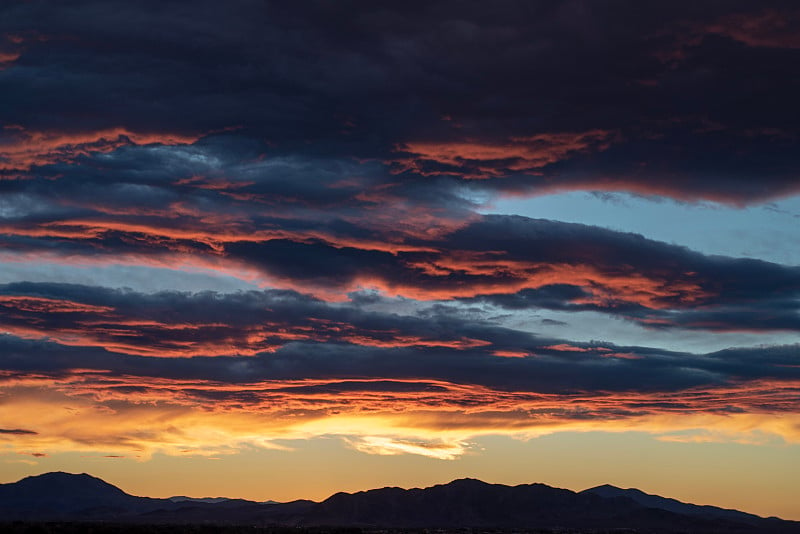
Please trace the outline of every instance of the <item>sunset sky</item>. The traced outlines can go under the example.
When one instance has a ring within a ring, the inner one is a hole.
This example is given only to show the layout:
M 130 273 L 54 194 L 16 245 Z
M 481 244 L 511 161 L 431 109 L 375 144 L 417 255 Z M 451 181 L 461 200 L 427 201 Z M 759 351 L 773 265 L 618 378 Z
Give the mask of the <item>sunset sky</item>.
M 800 7 L 795 1 L 484 1 L 390 2 L 142 1 L 104 0 L 73 2 L 7 0 L 0 4 L 0 483 L 53 470 L 90 473 L 139 496 L 218 496 L 287 500 L 386 486 L 425 486 L 467 476 L 508 484 L 539 482 L 577 490 L 608 483 L 695 502 L 800 520 Z

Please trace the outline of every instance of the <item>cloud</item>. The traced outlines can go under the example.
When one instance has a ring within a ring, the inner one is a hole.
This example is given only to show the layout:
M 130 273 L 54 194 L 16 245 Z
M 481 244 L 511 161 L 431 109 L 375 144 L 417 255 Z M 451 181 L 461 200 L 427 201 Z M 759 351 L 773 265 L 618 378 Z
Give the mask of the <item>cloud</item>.
M 758 13 L 737 13 L 724 16 L 704 28 L 706 33 L 720 35 L 733 39 L 752 47 L 787 48 L 800 48 L 800 41 L 797 31 L 800 26 L 800 12 L 792 10 L 767 9 Z
M 254 291 L 229 294 L 168 292 L 149 294 L 65 284 L 14 283 L 0 286 L 0 307 L 4 312 L 0 327 L 24 337 L 56 340 L 63 345 L 102 347 L 123 353 L 167 357 L 230 355 L 251 355 L 276 349 L 294 341 L 340 342 L 373 347 L 445 347 L 465 349 L 491 345 L 491 339 L 502 335 L 502 330 L 483 325 L 468 325 L 441 317 L 434 321 L 394 314 L 364 312 L 351 305 L 329 305 L 315 298 L 290 291 Z
M 800 377 L 794 364 L 797 346 L 730 349 L 707 354 L 669 352 L 662 349 L 541 338 L 472 321 L 459 327 L 489 333 L 494 345 L 459 349 L 438 347 L 371 347 L 339 342 L 290 342 L 274 351 L 248 356 L 220 356 L 165 359 L 117 352 L 101 347 L 63 345 L 52 341 L 0 336 L 0 390 L 4 391 L 2 428 L 18 430 L 20 421 L 43 431 L 13 430 L 14 446 L 24 450 L 91 450 L 145 458 L 154 453 L 215 455 L 235 452 L 249 446 L 270 447 L 270 440 L 332 435 L 344 438 L 356 449 L 375 454 L 420 454 L 445 459 L 463 454 L 475 436 L 500 433 L 523 438 L 566 430 L 646 431 L 669 438 L 675 433 L 701 428 L 714 429 L 716 439 L 749 441 L 755 431 L 793 441 L 800 439 L 796 433 L 797 394 Z M 198 314 L 220 314 L 221 310 L 195 305 L 191 309 Z M 38 290 L 81 292 L 81 287 L 44 287 Z M 107 292 L 105 299 L 124 299 L 125 292 Z M 288 303 L 300 297 L 286 292 Z M 394 316 L 397 325 L 405 324 L 402 316 Z M 164 302 L 167 293 L 152 298 Z M 438 323 L 454 327 L 459 321 Z
M 408 454 L 414 454 L 442 460 L 451 460 L 463 455 L 467 448 L 467 444 L 458 442 L 453 443 L 422 441 L 412 441 L 379 436 L 364 436 L 347 440 L 348 444 L 356 450 L 369 454 L 387 455 Z
M 609 343 L 578 343 L 555 339 L 542 339 L 518 333 L 516 343 L 510 339 L 500 340 L 492 347 L 463 349 L 419 347 L 378 348 L 347 343 L 293 342 L 278 349 L 253 356 L 225 356 L 164 359 L 123 354 L 96 347 L 68 347 L 51 342 L 25 340 L 8 336 L 2 339 L 5 352 L 1 360 L 9 384 L 39 375 L 57 381 L 64 377 L 73 393 L 125 398 L 150 394 L 192 401 L 193 395 L 256 405 L 276 395 L 285 401 L 298 397 L 322 398 L 328 395 L 360 396 L 376 390 L 388 395 L 378 404 L 390 406 L 390 396 L 441 396 L 436 404 L 460 406 L 461 400 L 450 388 L 440 389 L 439 384 L 465 384 L 498 391 L 561 395 L 634 391 L 642 393 L 681 391 L 691 388 L 716 387 L 762 380 L 792 382 L 800 377 L 792 364 L 797 346 L 783 346 L 728 350 L 706 354 L 691 354 L 639 346 L 619 346 Z M 496 357 L 495 350 L 528 353 L 527 357 Z M 182 393 L 178 394 L 171 382 L 179 380 Z M 74 375 L 74 369 L 83 370 L 84 375 Z M 125 378 L 139 376 L 141 381 Z
M 158 143 L 167 145 L 190 144 L 196 141 L 199 137 L 184 136 L 169 134 L 144 134 L 132 132 L 122 128 L 118 128 L 89 132 L 31 132 L 20 126 L 5 126 L 0 137 L 0 171 L 29 171 L 34 166 L 40 166 L 77 159 L 95 153 L 108 153 L 128 144 L 141 145 Z
M 576 153 L 606 150 L 614 139 L 613 132 L 594 130 L 580 133 L 551 133 L 512 138 L 504 144 L 494 144 L 471 141 L 437 143 L 413 142 L 398 147 L 398 151 L 405 156 L 389 161 L 390 165 L 397 168 L 395 172 L 414 171 L 424 176 L 437 175 L 448 175 L 472 179 L 485 179 L 504 176 L 516 172 L 532 172 L 567 158 Z
M 31 178 L 30 165 L 75 163 L 75 156 L 107 164 L 110 156 L 152 141 L 170 145 L 194 141 L 199 133 L 230 131 L 215 137 L 247 140 L 256 152 L 269 157 L 347 159 L 375 168 L 384 160 L 398 163 L 381 169 L 379 180 L 401 198 L 412 197 L 437 174 L 449 188 L 465 186 L 492 193 L 541 194 L 557 190 L 583 189 L 665 195 L 684 200 L 712 200 L 742 205 L 796 193 L 796 125 L 784 111 L 792 107 L 796 75 L 785 58 L 796 16 L 793 9 L 699 4 L 690 10 L 666 5 L 643 12 L 624 2 L 608 9 L 509 2 L 488 17 L 481 2 L 404 7 L 376 2 L 349 19 L 327 6 L 285 6 L 240 0 L 231 11 L 203 1 L 191 16 L 174 6 L 119 5 L 105 11 L 90 3 L 45 9 L 37 4 L 4 6 L 0 33 L 4 36 L 3 95 L 17 104 L 3 115 L 28 142 L 14 143 L 6 173 Z M 681 62 L 662 62 L 664 51 L 681 49 Z M 232 198 L 248 199 L 249 191 L 222 191 Z M 314 196 L 303 181 L 285 182 Z M 347 191 L 354 182 L 348 175 L 338 182 Z M 174 169 L 157 168 L 166 179 Z
M 708 428 L 713 439 L 747 440 L 755 430 L 797 442 L 797 346 L 762 345 L 707 353 L 537 335 L 532 328 L 555 325 L 556 319 L 533 317 L 525 327 L 506 328 L 491 318 L 500 310 L 554 310 L 579 329 L 581 312 L 599 312 L 652 330 L 754 333 L 771 342 L 776 331 L 798 331 L 800 269 L 757 260 L 715 256 L 627 233 L 555 221 L 477 213 L 495 197 L 573 191 L 618 192 L 744 206 L 798 193 L 798 142 L 795 109 L 798 80 L 793 7 L 699 3 L 691 6 L 615 4 L 503 2 L 490 11 L 483 2 L 296 4 L 239 0 L 223 4 L 203 0 L 188 10 L 155 2 L 79 2 L 69 7 L 28 2 L 0 6 L 0 108 L 6 124 L 0 135 L 0 262 L 70 266 L 141 265 L 173 272 L 199 270 L 263 289 L 228 293 L 125 290 L 123 278 L 86 285 L 16 281 L 0 286 L 0 434 L 21 451 L 93 450 L 112 456 L 145 457 L 154 453 L 218 455 L 287 438 L 337 435 L 359 450 L 376 454 L 412 453 L 445 459 L 465 454 L 473 437 L 493 433 L 529 437 L 562 430 L 645 430 L 669 439 Z
M 269 397 L 263 389 L 261 404 L 252 404 L 238 387 L 238 397 L 176 397 L 173 392 L 185 389 L 194 394 L 187 384 L 162 382 L 163 395 L 102 395 L 97 389 L 89 396 L 76 375 L 70 383 L 50 383 L 46 397 L 41 394 L 45 381 L 29 379 L 12 387 L 13 399 L 5 405 L 48 431 L 38 435 L 22 436 L 12 444 L 22 451 L 45 447 L 51 454 L 64 451 L 96 451 L 145 459 L 154 453 L 212 456 L 235 453 L 247 447 L 274 447 L 272 440 L 301 439 L 325 436 L 342 438 L 359 451 L 374 454 L 418 454 L 449 460 L 469 450 L 471 440 L 482 435 L 506 435 L 522 439 L 563 431 L 640 431 L 669 439 L 676 434 L 708 430 L 714 440 L 747 442 L 761 434 L 795 442 L 800 439 L 797 433 L 797 383 L 756 382 L 746 385 L 707 387 L 666 394 L 643 395 L 639 393 L 535 395 L 448 384 L 449 394 L 399 397 L 382 394 L 342 395 Z
M 376 246 L 385 229 L 363 229 L 352 225 L 313 229 L 247 230 L 257 222 L 241 220 L 209 230 L 198 221 L 184 220 L 179 228 L 172 228 L 169 221 L 118 224 L 101 220 L 17 225 L 6 226 L 6 258 L 27 260 L 47 255 L 63 261 L 108 262 L 120 261 L 143 265 L 200 267 L 278 287 L 306 292 L 329 301 L 343 301 L 353 291 L 370 288 L 386 294 L 426 301 L 458 299 L 514 309 L 541 308 L 564 311 L 599 311 L 654 328 L 683 328 L 716 331 L 771 331 L 796 329 L 797 293 L 800 289 L 800 272 L 797 268 L 751 259 L 711 256 L 628 233 L 617 232 L 584 225 L 512 216 L 477 216 L 449 230 L 426 235 L 396 232 Z M 49 307 L 105 306 L 102 300 L 69 297 L 57 302 L 47 295 L 25 292 L 4 296 L 3 306 L 31 318 L 35 307 Z M 110 310 L 93 318 L 70 315 L 75 320 L 94 321 L 99 328 Z M 136 313 L 137 323 L 122 327 L 130 334 L 133 327 L 147 328 L 146 317 Z M 478 338 L 466 337 L 441 340 L 468 346 Z M 193 327 L 211 328 L 215 321 L 210 317 L 205 324 L 185 325 L 187 334 Z M 19 314 L 18 326 L 30 327 L 29 321 Z M 108 323 L 120 323 L 129 319 L 115 316 Z M 150 324 L 166 334 L 167 325 Z M 376 345 L 389 339 L 372 336 Z M 57 326 L 46 317 L 41 325 Z M 14 314 L 5 323 L 13 325 Z

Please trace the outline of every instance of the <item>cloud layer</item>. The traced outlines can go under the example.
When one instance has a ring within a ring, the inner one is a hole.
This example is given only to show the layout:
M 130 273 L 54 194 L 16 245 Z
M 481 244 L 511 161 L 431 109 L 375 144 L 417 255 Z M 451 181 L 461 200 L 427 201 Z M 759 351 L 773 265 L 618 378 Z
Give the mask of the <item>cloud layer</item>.
M 280 438 L 340 435 L 361 452 L 384 454 L 414 453 L 450 460 L 468 450 L 470 437 L 494 433 L 529 436 L 566 429 L 645 429 L 663 437 L 682 430 L 712 429 L 720 439 L 749 440 L 757 431 L 797 442 L 798 346 L 785 341 L 800 329 L 800 267 L 706 253 L 619 230 L 530 217 L 482 214 L 495 198 L 541 196 L 567 191 L 616 192 L 660 200 L 742 207 L 800 195 L 796 96 L 800 83 L 797 5 L 780 1 L 641 6 L 634 2 L 501 2 L 488 11 L 484 2 L 291 4 L 255 1 L 172 3 L 77 2 L 68 6 L 33 0 L 0 6 L 0 267 L 21 274 L 0 286 L 0 439 L 20 451 L 97 449 L 116 454 L 231 452 L 248 445 L 275 446 Z M 250 288 L 242 291 L 146 291 L 113 274 L 96 284 L 35 281 L 19 267 L 35 264 L 69 269 L 140 266 L 165 279 L 199 271 Z M 615 340 L 615 330 L 590 343 L 580 331 L 595 317 L 636 331 L 641 343 Z M 744 341 L 724 350 L 689 350 L 677 341 L 687 334 Z M 656 332 L 675 343 L 646 342 Z

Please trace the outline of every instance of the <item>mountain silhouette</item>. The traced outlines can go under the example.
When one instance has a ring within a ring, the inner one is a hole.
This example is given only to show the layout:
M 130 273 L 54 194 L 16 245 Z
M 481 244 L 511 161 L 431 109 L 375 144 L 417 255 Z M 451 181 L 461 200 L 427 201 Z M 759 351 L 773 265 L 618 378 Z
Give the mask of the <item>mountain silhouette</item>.
M 89 518 L 97 516 L 125 515 L 142 511 L 159 500 L 132 496 L 118 488 L 100 479 L 87 474 L 72 474 L 61 472 L 53 472 L 35 476 L 31 476 L 11 484 L 0 484 L 0 517 L 12 519 L 60 519 Z
M 223 502 L 231 500 L 231 499 L 223 497 L 210 497 L 196 498 L 185 496 L 173 496 L 168 499 L 173 502 L 197 502 L 210 503 L 214 504 Z
M 698 505 L 686 503 L 670 498 L 649 494 L 635 488 L 624 489 L 611 485 L 606 484 L 585 490 L 581 494 L 592 494 L 607 498 L 626 497 L 646 507 L 661 509 L 680 514 L 708 517 L 713 517 L 744 521 L 753 521 L 761 519 L 759 516 L 735 510 L 706 505 Z
M 641 507 L 627 500 L 609 500 L 593 495 L 579 495 L 567 490 L 554 488 L 541 484 L 522 485 L 514 487 L 487 483 L 473 479 L 462 479 L 424 489 L 385 488 L 351 494 L 339 493 L 325 500 L 309 516 L 310 521 L 317 524 L 342 524 L 362 526 L 393 526 L 409 528 L 420 528 L 428 526 L 453 528 L 461 526 L 511 528 L 523 525 L 533 525 L 546 527 L 567 526 L 587 526 L 591 523 L 615 524 L 627 514 Z
M 756 531 L 761 532 L 775 531 L 800 532 L 800 524 L 763 518 L 750 514 L 741 513 L 741 517 L 723 517 L 718 514 L 706 515 L 701 513 L 687 514 L 656 506 L 644 505 L 624 495 L 606 496 L 589 492 L 578 493 L 541 484 L 510 486 L 486 483 L 476 479 L 460 479 L 450 483 L 421 489 L 384 488 L 351 494 L 341 493 L 333 495 L 308 512 L 303 525 L 345 525 L 365 527 L 414 528 L 436 527 L 441 528 L 544 528 L 609 529 L 642 528 L 670 531 L 675 529 L 694 532 Z
M 302 500 L 286 503 L 260 503 L 238 499 L 157 499 L 133 496 L 98 478 L 85 474 L 71 474 L 58 472 L 29 477 L 14 483 L 0 484 L 0 520 L 108 521 L 146 523 L 215 523 L 306 527 L 325 526 L 400 529 L 440 528 L 445 529 L 479 528 L 486 529 L 631 529 L 644 532 L 749 532 L 800 533 L 800 523 L 708 506 L 698 506 L 634 490 L 605 485 L 578 493 L 541 484 L 507 485 L 486 483 L 476 479 L 462 479 L 422 489 L 383 488 L 353 493 L 337 493 L 321 502 Z

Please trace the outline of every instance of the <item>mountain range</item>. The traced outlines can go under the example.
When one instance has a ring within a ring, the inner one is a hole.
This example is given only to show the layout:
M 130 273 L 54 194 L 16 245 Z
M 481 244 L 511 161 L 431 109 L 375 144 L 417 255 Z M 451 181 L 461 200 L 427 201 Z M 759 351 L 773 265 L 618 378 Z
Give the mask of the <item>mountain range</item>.
M 300 527 L 327 526 L 403 529 L 439 528 L 445 529 L 630 529 L 635 532 L 751 532 L 800 533 L 800 522 L 761 517 L 740 511 L 690 504 L 640 491 L 605 485 L 577 492 L 536 483 L 511 486 L 487 483 L 473 479 L 462 479 L 422 489 L 383 488 L 353 493 L 337 493 L 320 502 L 301 500 L 285 503 L 262 503 L 238 499 L 177 497 L 162 499 L 133 496 L 98 478 L 89 475 L 55 472 L 25 478 L 17 482 L 0 485 L 0 521 L 108 521 L 155 524 L 178 523 L 209 523 Z

